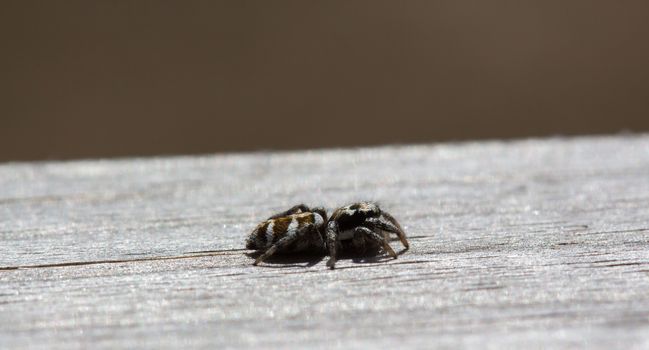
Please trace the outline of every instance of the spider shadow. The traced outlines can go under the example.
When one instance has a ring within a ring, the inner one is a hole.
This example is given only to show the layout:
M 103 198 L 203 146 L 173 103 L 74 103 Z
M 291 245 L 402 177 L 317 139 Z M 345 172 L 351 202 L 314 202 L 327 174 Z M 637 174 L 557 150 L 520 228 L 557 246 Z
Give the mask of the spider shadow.
M 302 268 L 315 266 L 325 258 L 324 254 L 309 252 L 302 252 L 298 253 L 294 253 L 286 254 L 278 253 L 264 260 L 258 267 L 288 268 L 291 267 L 302 267 Z M 246 253 L 247 256 L 255 259 L 263 253 L 255 250 L 255 252 Z
M 381 250 L 375 249 L 377 250 L 372 250 L 361 253 L 353 253 L 347 252 L 341 255 L 338 260 L 351 259 L 352 262 L 362 264 L 387 262 L 396 259 Z M 397 257 L 401 255 L 407 251 L 407 248 L 404 248 L 396 252 Z
M 328 258 L 327 254 L 323 252 L 299 252 L 297 253 L 278 253 L 264 260 L 258 267 L 284 268 L 299 267 L 305 268 L 315 266 L 323 260 Z M 378 248 L 373 249 L 371 248 L 363 252 L 358 252 L 348 249 L 341 251 L 337 258 L 338 261 L 345 260 L 350 260 L 354 263 L 363 264 L 387 262 L 395 259 Z M 244 253 L 249 257 L 255 259 L 263 253 L 259 251 L 254 252 Z M 408 250 L 406 247 L 396 252 L 398 257 Z

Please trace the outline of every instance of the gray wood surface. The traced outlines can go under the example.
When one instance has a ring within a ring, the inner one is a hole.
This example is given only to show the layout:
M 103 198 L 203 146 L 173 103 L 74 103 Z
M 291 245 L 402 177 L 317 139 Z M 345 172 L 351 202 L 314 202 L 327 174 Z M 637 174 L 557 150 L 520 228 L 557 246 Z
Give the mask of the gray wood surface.
M 649 135 L 468 143 L 282 153 L 265 153 L 187 157 L 0 164 L 0 348 L 258 348 L 495 348 L 649 348 Z M 332 208 L 362 199 L 377 200 L 400 221 L 409 235 L 412 249 L 393 261 L 375 257 L 342 259 L 334 271 L 326 270 L 324 259 L 305 256 L 279 258 L 257 268 L 242 249 L 245 236 L 259 220 L 299 202 Z

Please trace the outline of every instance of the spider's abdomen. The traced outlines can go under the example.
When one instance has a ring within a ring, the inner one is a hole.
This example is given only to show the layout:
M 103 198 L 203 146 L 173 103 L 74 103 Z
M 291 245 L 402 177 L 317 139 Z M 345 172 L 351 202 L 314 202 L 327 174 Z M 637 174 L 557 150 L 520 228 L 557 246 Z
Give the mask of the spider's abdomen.
M 319 214 L 311 212 L 304 212 L 267 220 L 258 225 L 249 235 L 246 244 L 247 249 L 263 250 L 268 248 L 281 239 L 290 235 L 295 235 L 303 231 L 309 225 L 314 228 L 317 234 L 318 229 L 324 225 L 324 220 Z M 305 237 L 306 239 L 301 241 L 293 250 L 301 250 L 309 247 L 309 237 Z

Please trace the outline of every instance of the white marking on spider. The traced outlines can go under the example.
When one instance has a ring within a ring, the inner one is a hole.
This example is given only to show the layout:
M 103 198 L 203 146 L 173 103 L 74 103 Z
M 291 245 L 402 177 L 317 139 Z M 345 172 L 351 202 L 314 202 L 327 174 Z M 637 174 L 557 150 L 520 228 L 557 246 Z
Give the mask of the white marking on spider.
M 294 234 L 296 231 L 299 225 L 299 223 L 297 219 L 296 218 L 292 218 L 291 222 L 288 227 L 287 230 L 287 234 Z
M 320 227 L 324 222 L 324 218 L 319 214 L 317 213 L 313 213 L 315 224 L 316 227 Z
M 267 227 L 266 232 L 266 246 L 270 247 L 273 243 L 274 235 L 273 233 L 274 229 L 274 221 L 271 221 Z

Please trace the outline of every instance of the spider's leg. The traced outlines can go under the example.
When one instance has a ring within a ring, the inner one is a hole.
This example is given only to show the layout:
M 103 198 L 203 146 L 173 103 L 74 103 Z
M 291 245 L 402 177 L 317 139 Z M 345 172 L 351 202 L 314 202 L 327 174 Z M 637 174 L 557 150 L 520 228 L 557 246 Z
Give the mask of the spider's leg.
M 319 249 L 326 250 L 326 243 L 323 238 L 320 232 L 321 232 L 321 228 L 319 228 L 314 225 L 313 227 L 314 233 L 314 238 L 313 245 L 315 246 Z
M 276 242 L 261 255 L 257 258 L 253 264 L 255 266 L 267 259 L 269 257 L 276 253 L 276 252 L 285 248 L 297 240 L 304 237 L 305 233 L 309 232 L 314 228 L 313 225 L 308 225 L 291 231 L 290 231 L 283 237 Z
M 276 214 L 268 218 L 268 220 L 291 215 L 293 214 L 305 212 L 310 212 L 311 210 L 309 207 L 304 204 L 298 204 L 285 211 Z
M 395 233 L 399 238 L 402 243 L 406 249 L 409 249 L 409 244 L 406 238 L 405 232 L 403 230 L 396 220 L 390 215 L 384 212 L 377 218 L 371 218 L 367 220 L 371 225 L 385 231 Z
M 378 234 L 374 231 L 369 228 L 362 226 L 358 226 L 355 230 L 356 233 L 363 234 L 369 238 L 379 243 L 389 255 L 396 259 L 397 255 L 383 236 Z
M 334 269 L 336 261 L 336 249 L 338 232 L 338 228 L 337 224 L 333 221 L 332 221 L 327 224 L 326 233 L 326 245 L 329 251 L 329 255 L 330 257 L 326 264 L 330 269 Z

